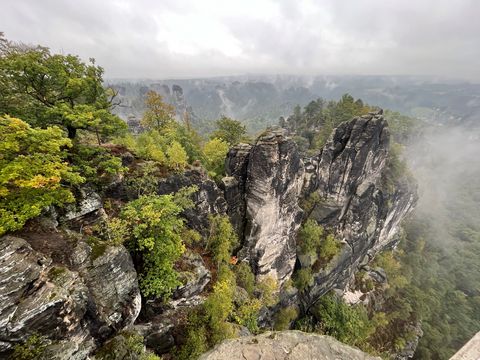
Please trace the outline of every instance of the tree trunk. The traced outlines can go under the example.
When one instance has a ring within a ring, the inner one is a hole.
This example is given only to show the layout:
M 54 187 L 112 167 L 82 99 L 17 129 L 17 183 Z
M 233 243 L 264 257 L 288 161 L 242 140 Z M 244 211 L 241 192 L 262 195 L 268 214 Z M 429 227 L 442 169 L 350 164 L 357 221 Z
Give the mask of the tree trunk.
M 68 138 L 73 140 L 74 138 L 75 140 L 77 130 L 76 128 L 71 126 L 67 126 L 68 136 Z

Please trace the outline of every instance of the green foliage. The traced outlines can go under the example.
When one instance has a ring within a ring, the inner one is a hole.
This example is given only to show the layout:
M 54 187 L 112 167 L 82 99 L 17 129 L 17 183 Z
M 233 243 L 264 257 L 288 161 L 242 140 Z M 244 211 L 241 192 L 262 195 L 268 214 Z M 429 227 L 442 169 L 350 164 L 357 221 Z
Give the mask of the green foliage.
M 422 124 L 419 119 L 415 119 L 401 114 L 398 112 L 387 110 L 384 113 L 384 118 L 387 120 L 390 132 L 392 135 L 394 142 L 402 144 L 405 144 L 418 134 L 417 133 L 422 129 Z
M 193 131 L 188 131 L 179 124 L 174 123 L 163 129 L 161 132 L 156 129 L 144 132 L 137 136 L 129 135 L 114 139 L 115 143 L 125 146 L 134 154 L 142 159 L 156 161 L 161 165 L 169 168 L 174 171 L 179 171 L 185 168 L 190 160 L 199 158 L 200 151 L 197 142 L 196 135 Z
M 401 275 L 409 280 L 408 286 L 393 288 L 388 305 L 391 314 L 398 314 L 397 319 L 408 319 L 421 320 L 424 334 L 420 341 L 414 359 L 448 359 L 467 341 L 477 332 L 480 321 L 480 289 L 478 255 L 480 251 L 480 242 L 474 237 L 470 237 L 468 242 L 463 242 L 457 238 L 456 242 L 448 247 L 435 245 L 438 240 L 433 222 L 427 215 L 418 215 L 405 225 L 406 235 L 401 245 L 403 251 L 400 255 Z M 456 215 L 446 221 L 451 228 L 466 222 L 472 212 L 478 216 L 479 208 L 475 200 L 469 200 L 476 204 L 470 208 L 468 200 L 463 199 L 458 204 L 450 203 L 449 213 Z M 464 191 L 469 193 L 468 198 L 471 197 L 472 184 L 467 180 L 465 186 L 454 190 L 458 197 Z M 391 324 L 398 328 L 401 320 L 397 320 Z M 444 238 L 449 235 L 443 234 Z
M 339 253 L 341 249 L 341 243 L 332 235 L 334 234 L 328 234 L 320 244 L 319 255 L 320 260 L 324 263 L 328 263 L 331 259 Z
M 233 299 L 235 288 L 235 283 L 226 279 L 217 282 L 214 286 L 213 291 L 204 303 L 204 308 L 210 331 L 212 337 L 211 342 L 215 344 L 225 339 L 233 336 L 233 330 L 230 324 L 226 322 L 229 317 L 232 313 L 234 309 Z
M 214 260 L 218 266 L 229 263 L 232 251 L 238 244 L 238 240 L 237 235 L 230 222 L 228 216 L 224 215 L 209 215 L 210 229 L 207 241 L 206 248 L 212 252 Z
M 118 218 L 107 218 L 93 229 L 98 232 L 100 237 L 109 245 L 118 246 L 124 243 L 128 238 L 130 234 L 128 224 L 125 220 Z
M 304 268 L 299 270 L 294 273 L 294 280 L 293 278 L 294 285 L 298 290 L 302 291 L 306 290 L 309 286 L 313 285 L 314 277 L 313 279 L 312 269 L 310 268 Z
M 297 318 L 298 314 L 297 308 L 290 306 L 280 309 L 280 311 L 276 314 L 275 319 L 275 323 L 274 328 L 276 331 L 280 331 L 287 330 L 289 329 L 293 321 Z
M 177 195 L 155 195 L 143 196 L 127 204 L 122 210 L 121 217 L 127 224 L 131 235 L 128 245 L 135 256 L 141 258 L 140 287 L 144 296 L 154 296 L 166 300 L 177 286 L 181 285 L 176 272 L 173 267 L 175 263 L 185 250 L 181 237 L 184 227 L 184 221 L 179 216 L 185 205 L 192 205 L 186 198 L 188 194 L 197 189 L 192 188 Z
M 208 342 L 206 326 L 202 324 L 198 321 L 192 321 L 190 318 L 190 325 L 186 335 L 186 342 L 181 348 L 176 357 L 180 360 L 193 360 L 197 359 L 204 353 L 208 350 Z
M 110 183 L 115 176 L 122 173 L 126 170 L 122 165 L 121 159 L 109 153 L 107 149 L 97 146 L 88 145 L 77 143 L 77 145 L 71 150 L 69 154 L 73 164 L 72 166 L 76 171 L 84 176 L 87 182 L 95 184 L 101 188 L 103 186 Z
M 144 128 L 152 130 L 153 129 L 160 131 L 170 126 L 174 122 L 175 112 L 175 108 L 171 105 L 163 101 L 162 96 L 154 91 L 149 91 L 146 95 L 145 103 L 146 109 L 142 118 L 141 123 Z
M 147 161 L 140 164 L 132 173 L 128 174 L 126 181 L 127 187 L 138 197 L 142 195 L 150 195 L 154 194 L 157 190 L 158 185 L 159 181 L 158 171 L 158 167 L 156 163 L 151 161 Z
M 9 359 L 16 360 L 31 360 L 38 359 L 44 352 L 46 347 L 46 343 L 44 339 L 38 335 L 30 335 L 24 344 L 20 345 L 15 345 L 13 353 Z
M 83 63 L 78 56 L 68 55 L 52 54 L 48 48 L 42 47 L 31 47 L 10 45 L 0 52 L 0 81 L 8 91 L 4 94 L 5 98 L 0 103 L 0 114 L 7 114 L 21 118 L 33 126 L 46 127 L 56 125 L 67 131 L 70 139 L 76 138 L 77 130 L 82 129 L 95 133 L 99 140 L 126 130 L 126 124 L 116 116 L 110 113 L 113 103 L 114 94 L 103 88 L 102 82 L 103 68 L 95 66 L 93 58 L 88 65 Z
M 258 324 L 258 314 L 263 304 L 259 299 L 254 298 L 248 300 L 239 306 L 236 310 L 233 316 L 236 322 L 240 325 L 247 327 L 251 333 L 256 334 L 260 331 Z
M 133 331 L 124 331 L 104 344 L 95 354 L 95 358 L 101 360 L 122 360 L 126 359 L 149 360 L 160 360 L 160 358 L 153 353 L 145 349 L 144 340 L 143 336 Z
M 203 238 L 200 233 L 194 230 L 186 228 L 183 233 L 182 235 L 183 241 L 186 246 L 194 246 L 200 243 L 203 239 Z
M 253 293 L 255 288 L 255 277 L 250 266 L 247 261 L 242 261 L 235 266 L 234 269 L 235 272 L 237 285 L 245 289 L 250 296 L 254 294 Z
M 225 171 L 225 161 L 229 148 L 229 146 L 227 142 L 218 138 L 214 138 L 206 143 L 203 149 L 205 160 L 205 166 L 208 171 L 210 176 L 214 178 L 220 178 L 224 175 Z
M 411 181 L 407 166 L 401 155 L 403 148 L 403 146 L 397 143 L 391 143 L 390 148 L 389 155 L 387 161 L 387 165 L 384 170 L 382 174 L 382 181 L 387 191 L 392 192 L 396 189 L 397 185 L 398 184 L 405 179 Z
M 278 301 L 279 289 L 278 283 L 276 279 L 270 276 L 268 276 L 258 281 L 256 289 L 258 296 L 262 302 L 263 306 L 271 306 L 275 305 Z
M 170 168 L 176 171 L 183 170 L 187 166 L 188 162 L 188 156 L 186 152 L 180 143 L 174 140 L 167 149 L 166 153 L 167 157 L 167 163 Z
M 338 102 L 334 101 L 327 101 L 321 98 L 310 102 L 303 110 L 297 105 L 294 110 L 294 113 L 286 119 L 282 120 L 280 125 L 295 131 L 302 139 L 297 139 L 298 143 L 303 144 L 308 143 L 308 147 L 312 152 L 322 147 L 326 142 L 335 127 L 342 122 L 351 120 L 356 116 L 364 115 L 373 109 L 366 105 L 359 99 L 355 100 L 350 94 L 344 94 Z
M 302 226 L 299 232 L 298 241 L 301 254 L 318 255 L 319 261 L 319 265 L 324 266 L 335 256 L 341 251 L 341 243 L 331 234 L 327 234 L 324 230 L 322 226 L 317 223 L 314 219 L 308 219 Z M 305 281 L 305 273 L 300 277 Z
M 229 118 L 225 116 L 223 116 L 218 120 L 215 123 L 217 129 L 211 134 L 211 139 L 219 139 L 224 141 L 231 146 L 238 144 L 246 134 L 246 127 L 240 121 Z
M 38 216 L 43 209 L 51 205 L 56 205 L 60 206 L 74 201 L 74 197 L 68 186 L 81 183 L 85 180 L 70 167 L 66 161 L 67 154 L 64 149 L 71 146 L 71 141 L 65 137 L 60 129 L 56 127 L 50 127 L 46 129 L 38 129 L 32 128 L 26 123 L 18 119 L 5 116 L 0 118 L 0 235 L 6 232 L 20 229 L 28 219 Z
M 298 241 L 300 248 L 301 254 L 316 254 L 319 247 L 320 247 L 322 238 L 324 231 L 323 227 L 319 225 L 316 221 L 312 219 L 308 219 L 302 226 L 298 234 Z
M 362 305 L 352 306 L 348 305 L 333 295 L 326 295 L 321 298 L 312 311 L 314 315 L 319 322 L 315 330 L 320 333 L 332 336 L 342 342 L 350 345 L 357 346 L 364 350 L 369 350 L 370 346 L 368 345 L 367 341 L 370 336 L 376 329 L 369 320 L 366 309 Z

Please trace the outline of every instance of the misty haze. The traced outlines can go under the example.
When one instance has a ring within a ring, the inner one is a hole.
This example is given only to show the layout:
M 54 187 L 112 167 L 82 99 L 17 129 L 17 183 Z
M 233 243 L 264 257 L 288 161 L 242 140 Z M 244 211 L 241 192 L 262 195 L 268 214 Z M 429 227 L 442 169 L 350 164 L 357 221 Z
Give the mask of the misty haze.
M 114 360 L 303 359 L 480 360 L 480 106 L 480 3 L 476 1 L 282 0 L 241 1 L 19 0 L 0 4 L 0 359 Z

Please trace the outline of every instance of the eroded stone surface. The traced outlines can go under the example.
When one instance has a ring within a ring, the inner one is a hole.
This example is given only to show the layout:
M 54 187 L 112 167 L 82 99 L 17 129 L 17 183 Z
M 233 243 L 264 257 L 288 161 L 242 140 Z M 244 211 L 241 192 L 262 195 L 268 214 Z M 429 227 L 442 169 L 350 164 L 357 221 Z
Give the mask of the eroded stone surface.
M 295 262 L 296 254 L 295 236 L 301 222 L 301 210 L 297 203 L 303 181 L 303 163 L 294 142 L 287 137 L 285 132 L 281 130 L 271 130 L 260 136 L 252 147 L 241 144 L 229 152 L 227 163 L 227 173 L 231 177 L 224 180 L 229 208 L 229 214 L 240 235 L 243 247 L 239 253 L 240 258 L 245 258 L 249 260 L 255 271 L 257 278 L 272 277 L 281 284 L 291 276 Z
M 269 332 L 256 336 L 242 337 L 238 339 L 230 340 L 225 341 L 211 351 L 201 356 L 199 360 L 222 360 L 226 359 L 235 360 L 302 360 L 308 359 L 323 360 L 336 360 L 340 359 L 351 360 L 379 360 L 380 358 L 368 355 L 357 349 L 341 343 L 332 337 L 305 333 L 298 331 L 285 331 L 283 332 Z

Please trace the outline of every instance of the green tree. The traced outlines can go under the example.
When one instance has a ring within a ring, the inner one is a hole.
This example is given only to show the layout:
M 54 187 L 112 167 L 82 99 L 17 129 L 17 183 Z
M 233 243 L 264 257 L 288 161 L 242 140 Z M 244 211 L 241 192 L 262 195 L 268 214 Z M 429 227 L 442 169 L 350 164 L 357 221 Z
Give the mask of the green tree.
M 341 299 L 337 299 L 334 295 L 328 294 L 323 296 L 312 310 L 313 314 L 320 322 L 317 327 L 317 331 L 323 334 L 329 335 L 334 337 L 340 341 L 350 345 L 357 346 L 365 350 L 369 347 L 367 343 L 367 339 L 375 330 L 368 318 L 367 312 L 363 306 L 359 306 L 352 307 L 344 303 Z
M 217 129 L 212 133 L 211 138 L 212 139 L 218 138 L 226 142 L 231 146 L 238 144 L 246 134 L 246 127 L 240 121 L 229 118 L 225 116 L 220 117 L 222 118 L 215 122 Z
M 125 220 L 130 230 L 130 238 L 127 244 L 135 256 L 141 262 L 140 277 L 140 287 L 144 296 L 154 296 L 166 300 L 181 283 L 178 279 L 178 275 L 174 268 L 175 263 L 185 250 L 181 236 L 184 229 L 184 221 L 179 215 L 185 208 L 193 206 L 193 202 L 187 198 L 196 188 L 192 187 L 175 195 L 155 195 L 143 196 L 127 204 L 122 210 L 121 218 Z
M 209 215 L 210 231 L 206 246 L 212 253 L 214 259 L 218 266 L 222 264 L 228 264 L 233 250 L 238 244 L 238 240 L 237 235 L 230 222 L 228 216 L 224 215 Z
M 175 108 L 171 105 L 163 101 L 162 96 L 154 91 L 147 92 L 145 102 L 146 110 L 141 121 L 142 126 L 148 129 L 154 129 L 158 131 L 162 130 L 174 123 L 175 112 Z
M 19 119 L 3 116 L 0 120 L 0 235 L 6 232 L 20 229 L 28 219 L 38 216 L 43 209 L 51 205 L 56 205 L 60 206 L 74 201 L 74 197 L 68 186 L 81 183 L 84 179 L 71 168 L 66 161 L 66 153 L 64 149 L 72 146 L 71 141 L 65 137 L 61 129 L 57 127 L 50 127 L 46 129 L 36 129 Z
M 180 143 L 174 140 L 167 149 L 166 153 L 168 160 L 168 166 L 172 169 L 176 171 L 182 170 L 187 166 L 188 162 L 188 156 L 186 152 Z
M 93 58 L 88 65 L 83 63 L 78 56 L 68 55 L 52 54 L 48 48 L 42 47 L 15 46 L 10 44 L 0 49 L 0 88 L 8 89 L 0 103 L 0 114 L 8 114 L 22 119 L 33 126 L 46 127 L 56 125 L 66 130 L 70 139 L 76 138 L 77 130 L 81 129 L 95 133 L 99 142 L 104 137 L 126 130 L 126 124 L 110 112 L 113 106 L 115 93 L 103 87 L 102 83 L 103 69 L 95 65 Z
M 205 166 L 209 172 L 210 177 L 220 177 L 224 174 L 225 170 L 225 160 L 229 149 L 229 145 L 226 141 L 216 138 L 214 138 L 205 144 L 203 151 L 205 159 Z

